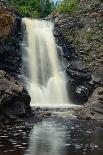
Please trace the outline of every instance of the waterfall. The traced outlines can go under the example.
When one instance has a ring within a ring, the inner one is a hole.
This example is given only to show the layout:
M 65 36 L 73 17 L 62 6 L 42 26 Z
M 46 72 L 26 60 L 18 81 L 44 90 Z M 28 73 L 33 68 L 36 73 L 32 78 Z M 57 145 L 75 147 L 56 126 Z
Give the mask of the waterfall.
M 25 28 L 23 46 L 24 53 L 23 56 L 23 64 L 26 69 L 24 72 L 25 81 L 27 86 L 27 89 L 31 97 L 31 105 L 36 106 L 63 106 L 68 105 L 68 100 L 66 88 L 66 79 L 65 75 L 61 73 L 61 69 L 59 61 L 57 54 L 57 49 L 54 36 L 53 35 L 53 24 L 50 22 L 45 21 L 41 20 L 36 20 L 25 18 L 24 17 L 23 22 L 25 24 Z

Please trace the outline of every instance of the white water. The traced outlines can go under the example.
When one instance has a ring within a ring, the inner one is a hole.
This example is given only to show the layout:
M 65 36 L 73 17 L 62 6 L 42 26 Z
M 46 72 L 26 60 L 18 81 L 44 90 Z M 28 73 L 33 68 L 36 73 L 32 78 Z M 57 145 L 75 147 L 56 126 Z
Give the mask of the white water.
M 60 73 L 61 70 L 60 67 L 59 61 L 57 55 L 57 50 L 55 40 L 53 34 L 53 24 L 49 22 L 24 18 L 22 22 L 26 25 L 26 29 L 24 43 L 24 47 L 25 53 L 23 57 L 24 61 L 24 65 L 26 62 L 27 73 L 28 71 L 28 75 L 29 76 L 25 75 L 25 79 L 28 91 L 31 97 L 31 104 L 34 106 L 60 106 L 64 106 L 69 105 L 68 100 L 67 93 L 65 85 L 66 84 L 66 80 L 65 75 Z

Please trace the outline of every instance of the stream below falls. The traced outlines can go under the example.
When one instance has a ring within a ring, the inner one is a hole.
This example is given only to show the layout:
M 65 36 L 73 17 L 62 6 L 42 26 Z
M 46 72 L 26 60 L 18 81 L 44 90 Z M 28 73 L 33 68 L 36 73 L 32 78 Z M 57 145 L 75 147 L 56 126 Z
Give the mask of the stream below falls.
M 87 121 L 81 120 L 80 120 L 64 118 L 56 116 L 52 116 L 49 118 L 44 118 L 41 122 L 37 123 L 36 123 L 33 128 L 33 125 L 27 124 L 25 125 L 21 123 L 21 124 L 8 125 L 4 127 L 0 128 L 0 155 L 53 155 L 103 155 L 103 123 L 101 122 L 93 121 L 85 120 Z

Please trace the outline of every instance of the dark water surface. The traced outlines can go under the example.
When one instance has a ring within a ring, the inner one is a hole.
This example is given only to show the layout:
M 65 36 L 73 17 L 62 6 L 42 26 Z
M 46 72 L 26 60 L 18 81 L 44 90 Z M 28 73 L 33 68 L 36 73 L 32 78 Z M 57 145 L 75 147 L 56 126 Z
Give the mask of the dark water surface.
M 45 118 L 42 123 L 36 124 L 35 123 L 34 130 L 33 125 L 29 125 L 17 124 L 10 126 L 9 125 L 0 129 L 0 155 L 21 155 L 25 154 L 36 155 L 52 155 L 47 148 L 48 147 L 49 148 L 49 141 L 53 141 L 50 145 L 53 145 L 54 153 L 53 155 L 99 155 L 103 155 L 103 123 L 101 122 L 89 121 L 69 120 L 66 118 L 61 119 L 59 118 L 52 117 L 50 118 Z M 37 150 L 30 154 L 29 142 L 29 138 L 31 134 L 32 140 L 31 145 L 33 145 L 34 149 L 39 146 L 40 149 L 35 149 Z M 61 149 L 62 147 L 62 151 L 60 152 L 55 153 L 55 148 L 56 144 L 58 148 L 59 144 Z M 44 148 L 45 150 L 44 144 L 47 138 L 48 142 L 45 146 L 46 146 L 47 154 L 42 152 Z M 42 126 L 42 124 L 46 124 L 47 130 L 49 130 L 49 132 L 46 131 Z M 60 143 L 60 138 L 61 140 L 64 143 Z M 43 142 L 39 142 L 41 141 L 39 140 L 43 139 Z M 56 129 L 54 128 L 58 129 L 54 131 L 53 128 Z M 32 130 L 32 135 L 30 131 L 33 129 L 33 132 Z M 43 133 L 43 130 L 45 130 L 45 133 Z M 41 138 L 38 138 L 40 134 Z M 28 150 L 29 147 L 29 154 L 27 150 Z M 54 136 L 57 135 L 57 137 Z

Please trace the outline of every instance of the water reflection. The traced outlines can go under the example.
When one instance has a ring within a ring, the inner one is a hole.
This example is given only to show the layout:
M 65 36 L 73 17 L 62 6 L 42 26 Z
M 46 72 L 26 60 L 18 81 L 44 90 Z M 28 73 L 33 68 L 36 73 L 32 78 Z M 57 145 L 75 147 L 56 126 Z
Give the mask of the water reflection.
M 103 129 L 103 124 L 100 124 L 96 122 L 86 121 L 69 120 L 63 119 L 65 120 L 54 120 L 50 118 L 50 119 L 47 120 L 42 122 L 42 124 L 39 124 L 35 125 L 31 133 L 30 141 L 29 145 L 29 149 L 26 154 L 29 155 L 102 155 L 103 153 Z
M 33 128 L 33 125 L 20 125 L 16 124 L 11 126 L 5 126 L 5 128 L 0 128 L 0 155 L 52 155 L 103 155 L 103 122 L 88 121 L 72 120 L 65 118 L 59 119 L 61 118 L 50 117 L 52 118 L 45 118 L 41 124 L 35 124 Z
M 62 155 L 63 153 L 64 140 L 63 142 L 64 138 L 65 140 L 65 134 L 63 133 L 66 133 L 62 130 L 62 126 L 55 124 L 55 122 L 49 122 L 45 121 L 43 122 L 41 123 L 43 124 L 39 124 L 35 125 L 31 133 L 30 142 L 30 144 L 29 149 L 27 154 L 30 155 Z

